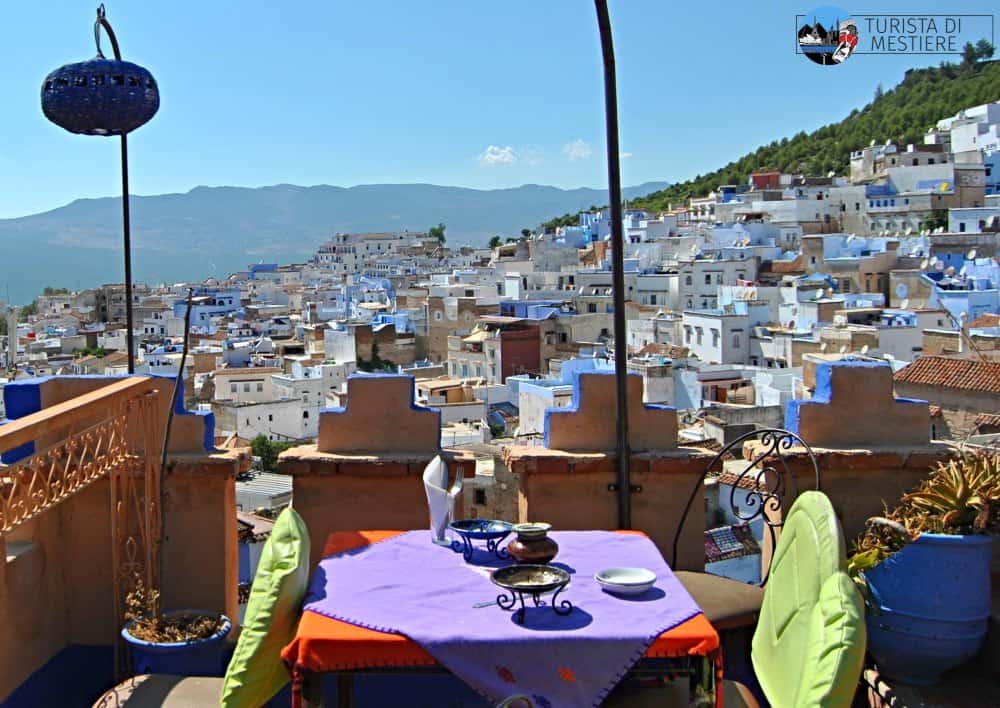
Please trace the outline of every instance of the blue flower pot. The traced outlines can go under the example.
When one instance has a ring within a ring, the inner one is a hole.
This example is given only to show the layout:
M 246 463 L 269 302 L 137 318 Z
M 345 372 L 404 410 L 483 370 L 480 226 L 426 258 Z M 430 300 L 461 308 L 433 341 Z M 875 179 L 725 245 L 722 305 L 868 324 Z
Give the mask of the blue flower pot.
M 211 637 L 184 642 L 160 643 L 147 642 L 131 635 L 128 629 L 134 624 L 130 621 L 121 631 L 121 635 L 130 647 L 134 674 L 165 674 L 181 676 L 222 676 L 225 668 L 223 660 L 226 648 L 224 641 L 231 628 L 231 623 L 228 617 L 222 615 L 223 626 Z M 171 616 L 197 614 L 213 615 L 212 612 L 196 610 L 178 610 L 164 614 Z
M 936 683 L 942 673 L 967 661 L 978 652 L 985 638 L 990 610 L 990 568 L 993 537 L 985 535 L 958 535 L 922 534 L 918 539 L 864 574 L 869 590 L 866 610 L 869 650 L 883 675 L 907 684 L 924 685 Z

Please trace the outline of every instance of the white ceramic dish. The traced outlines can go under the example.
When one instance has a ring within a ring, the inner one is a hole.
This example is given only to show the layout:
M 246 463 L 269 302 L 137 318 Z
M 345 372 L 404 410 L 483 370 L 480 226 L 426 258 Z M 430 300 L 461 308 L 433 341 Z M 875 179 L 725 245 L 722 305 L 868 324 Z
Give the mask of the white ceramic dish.
M 623 595 L 638 595 L 646 592 L 654 586 L 657 576 L 650 570 L 643 568 L 618 567 L 605 569 L 595 574 L 595 580 L 601 585 L 604 590 L 614 594 Z

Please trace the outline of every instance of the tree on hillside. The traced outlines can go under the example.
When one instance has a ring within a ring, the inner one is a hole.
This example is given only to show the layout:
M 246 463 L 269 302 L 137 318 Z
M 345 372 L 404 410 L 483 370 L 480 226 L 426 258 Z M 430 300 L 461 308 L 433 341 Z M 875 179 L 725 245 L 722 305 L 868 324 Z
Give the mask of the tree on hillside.
M 985 38 L 978 41 L 976 45 L 976 49 L 977 59 L 980 61 L 988 60 L 992 58 L 995 52 L 995 46 Z
M 967 66 L 974 65 L 978 60 L 978 52 L 976 47 L 970 42 L 966 42 L 962 51 L 962 63 Z
M 50 286 L 46 286 L 43 290 L 43 295 L 47 296 L 67 294 L 69 293 L 68 289 L 64 288 L 55 288 Z
M 494 249 L 498 247 L 502 244 L 502 240 L 499 235 L 495 235 L 490 239 L 489 244 L 489 248 Z
M 26 322 L 29 316 L 37 315 L 37 304 L 33 300 L 32 302 L 22 307 L 19 313 L 19 322 Z
M 293 445 L 290 443 L 270 441 L 264 434 L 258 434 L 251 442 L 252 455 L 260 458 L 262 471 L 277 471 L 277 464 L 279 454 Z
M 522 228 L 520 232 L 522 237 L 522 238 L 526 239 L 530 237 L 531 233 L 531 230 L 527 228 Z
M 446 229 L 446 225 L 443 223 L 439 223 L 438 225 L 430 227 L 428 231 L 429 238 L 437 239 L 440 243 L 444 243 L 446 239 L 445 233 Z
M 830 170 L 842 175 L 848 171 L 851 152 L 867 146 L 872 140 L 883 144 L 888 138 L 904 144 L 921 142 L 927 128 L 942 118 L 952 116 L 962 109 L 994 101 L 1000 94 L 1000 62 L 988 60 L 996 50 L 987 44 L 971 48 L 978 60 L 971 65 L 964 63 L 945 63 L 940 66 L 908 70 L 902 82 L 866 105 L 855 109 L 844 120 L 824 126 L 810 133 L 801 131 L 796 135 L 775 140 L 720 167 L 716 171 L 682 182 L 675 183 L 664 189 L 630 201 L 630 207 L 656 211 L 683 204 L 690 198 L 704 196 L 720 185 L 730 183 L 744 184 L 752 172 L 771 169 L 825 176 Z M 578 224 L 578 214 L 568 214 L 545 222 L 540 227 L 547 234 L 558 227 Z

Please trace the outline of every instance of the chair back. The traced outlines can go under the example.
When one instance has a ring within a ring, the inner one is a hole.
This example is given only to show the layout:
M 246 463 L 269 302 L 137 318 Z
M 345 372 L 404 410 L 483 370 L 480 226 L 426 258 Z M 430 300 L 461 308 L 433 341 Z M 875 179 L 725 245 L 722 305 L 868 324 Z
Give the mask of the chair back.
M 816 490 L 820 489 L 819 467 L 812 449 L 795 433 L 781 429 L 758 429 L 742 435 L 725 445 L 713 458 L 693 485 L 675 531 L 672 551 L 671 566 L 676 568 L 681 534 L 693 508 L 701 514 L 702 505 L 694 505 L 706 477 L 716 477 L 720 517 L 716 523 L 706 522 L 706 529 L 718 526 L 748 526 L 745 536 L 767 536 L 773 549 L 784 521 L 782 511 L 787 502 L 796 499 L 798 487 L 787 458 L 793 452 L 798 457 L 804 452 L 810 481 Z M 753 440 L 759 443 L 750 459 L 743 459 L 744 444 Z M 770 563 L 761 572 L 761 587 L 768 582 L 770 567 Z M 727 469 L 726 461 L 739 460 Z
M 751 658 L 757 678 L 769 702 L 776 706 L 822 706 L 826 708 L 850 707 L 863 665 L 866 637 L 863 602 L 857 589 L 846 573 L 846 557 L 843 533 L 828 497 L 821 492 L 809 491 L 799 495 L 788 514 L 771 563 L 771 581 L 766 588 L 759 618 L 752 642 Z

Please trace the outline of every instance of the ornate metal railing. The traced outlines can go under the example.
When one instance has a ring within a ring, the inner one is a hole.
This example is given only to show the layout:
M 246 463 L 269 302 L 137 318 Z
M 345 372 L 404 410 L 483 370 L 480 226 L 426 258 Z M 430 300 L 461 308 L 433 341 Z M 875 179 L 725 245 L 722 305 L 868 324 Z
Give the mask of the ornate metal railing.
M 131 376 L 0 426 L 0 451 L 9 459 L 27 450 L 30 454 L 0 467 L 0 539 L 106 477 L 109 481 L 112 577 L 115 612 L 119 626 L 124 621 L 125 599 L 140 578 L 147 587 L 158 588 L 161 507 L 160 466 L 164 406 L 161 396 L 162 380 Z
M 726 458 L 736 458 L 743 462 L 742 469 L 732 481 L 728 504 L 732 516 L 745 524 L 761 519 L 773 549 L 783 522 L 783 503 L 794 499 L 798 492 L 795 476 L 787 463 L 790 454 L 803 454 L 807 459 L 806 470 L 811 473 L 816 491 L 820 488 L 819 466 L 811 447 L 795 433 L 781 429 L 759 429 L 745 434 L 730 442 L 717 453 L 694 484 L 678 523 L 674 538 L 671 563 L 676 565 L 681 534 L 690 511 L 706 476 L 716 470 Z M 743 456 L 744 446 L 750 441 L 757 441 L 748 459 Z M 763 570 L 761 584 L 766 584 L 770 568 Z M 738 489 L 743 491 L 742 504 L 737 503 Z

